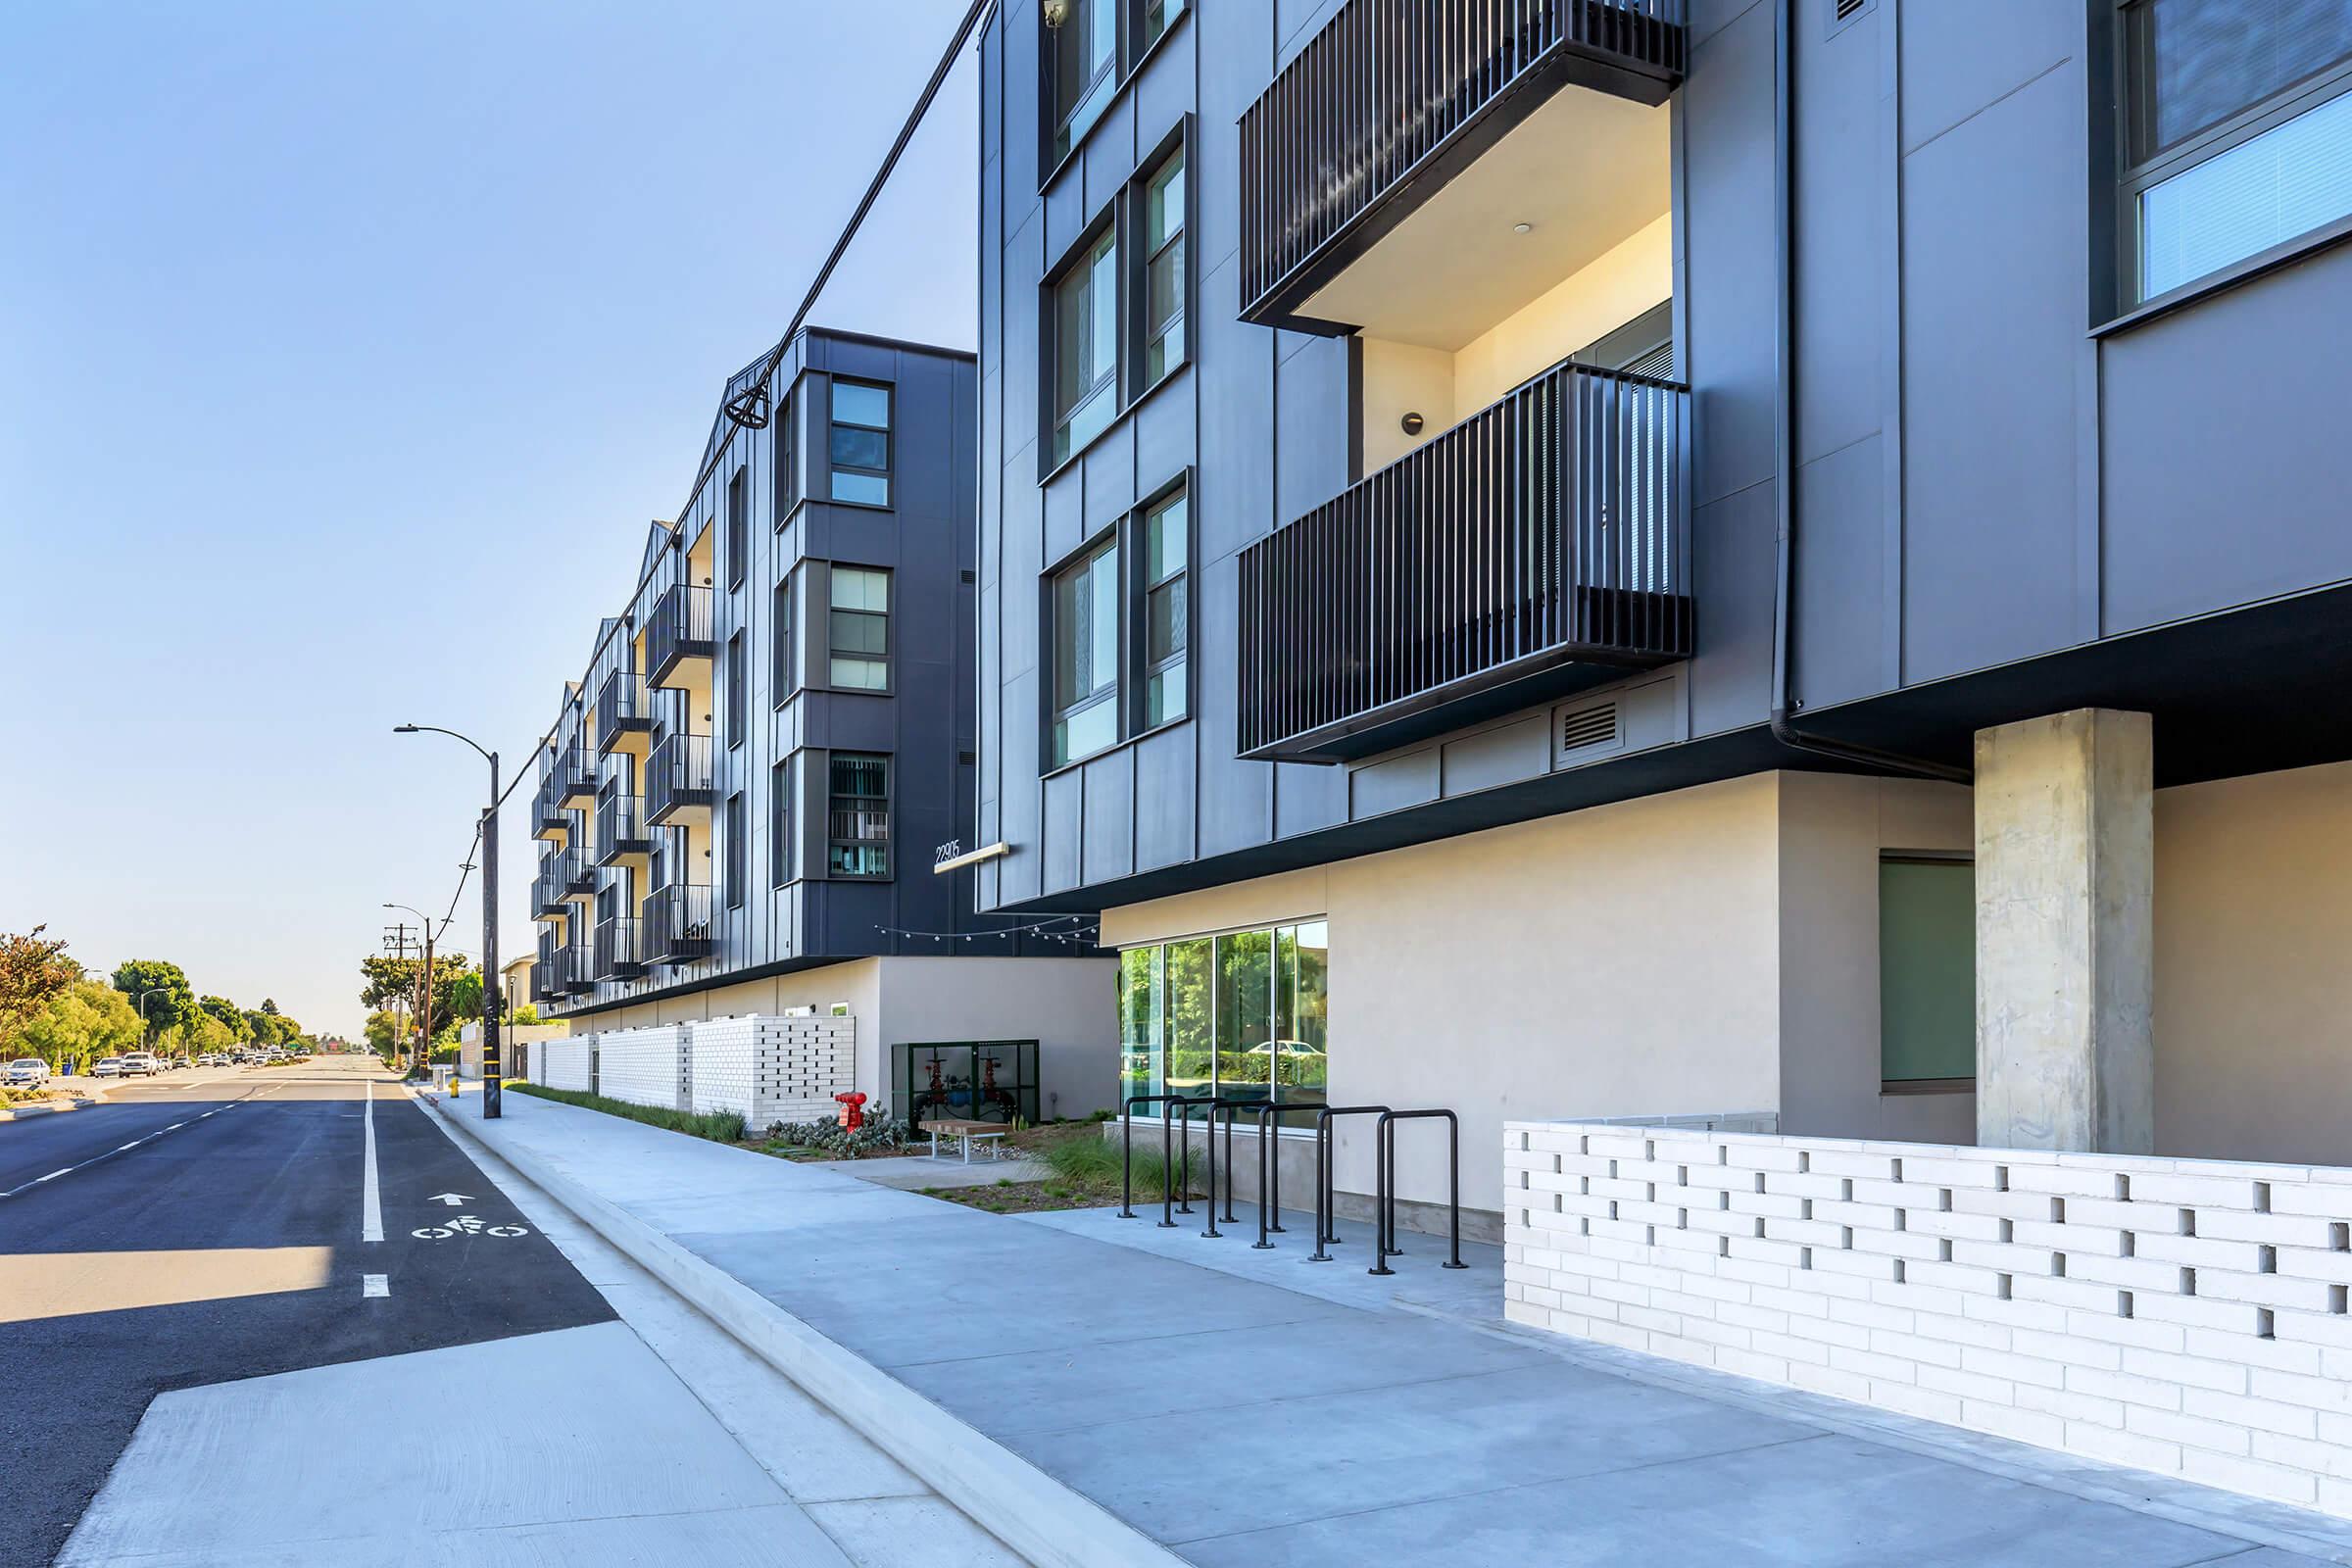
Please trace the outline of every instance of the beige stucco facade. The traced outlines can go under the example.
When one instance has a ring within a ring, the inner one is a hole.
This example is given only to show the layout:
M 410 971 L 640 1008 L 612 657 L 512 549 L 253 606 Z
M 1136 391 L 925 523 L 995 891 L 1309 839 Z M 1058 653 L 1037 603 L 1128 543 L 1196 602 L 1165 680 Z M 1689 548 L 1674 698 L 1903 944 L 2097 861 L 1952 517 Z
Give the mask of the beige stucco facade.
M 1323 916 L 1330 922 L 1331 1100 L 1453 1108 L 1462 1118 L 1464 1205 L 1497 1208 L 1501 1176 L 1487 1157 L 1506 1119 L 1772 1110 L 1793 1135 L 1965 1143 L 1974 1139 L 1975 1094 L 1881 1091 L 1878 869 L 1886 853 L 1968 854 L 1974 835 L 1973 792 L 1960 785 L 1813 773 L 1771 773 L 1694 788 L 1104 911 L 1102 941 L 1115 948 Z M 2352 1078 L 2341 954 L 2352 941 L 2352 764 L 2158 792 L 2156 899 L 2157 1152 L 2352 1162 Z M 1399 1190 L 1411 1200 L 1444 1198 L 1443 1138 L 1417 1128 L 1399 1148 Z M 1371 1190 L 1369 1126 L 1343 1123 L 1337 1180 L 1344 1190 Z M 1107 1093 L 1115 1061 L 1107 1047 L 1096 1070 Z

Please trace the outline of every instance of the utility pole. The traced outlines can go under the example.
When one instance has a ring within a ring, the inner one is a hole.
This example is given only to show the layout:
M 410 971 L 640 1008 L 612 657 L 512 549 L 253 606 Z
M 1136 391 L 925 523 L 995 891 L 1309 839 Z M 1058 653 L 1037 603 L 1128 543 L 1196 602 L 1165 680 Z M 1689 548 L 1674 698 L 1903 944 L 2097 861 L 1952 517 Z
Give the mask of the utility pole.
M 483 850 L 483 932 L 481 948 L 482 979 L 483 1079 L 482 1113 L 486 1120 L 502 1116 L 500 1027 L 503 998 L 498 982 L 497 906 L 498 884 L 497 852 L 497 813 L 501 799 L 499 755 L 457 731 L 435 726 L 408 723 L 395 726 L 395 734 L 441 733 L 466 743 L 486 760 L 490 769 L 489 806 L 483 810 L 480 834 Z

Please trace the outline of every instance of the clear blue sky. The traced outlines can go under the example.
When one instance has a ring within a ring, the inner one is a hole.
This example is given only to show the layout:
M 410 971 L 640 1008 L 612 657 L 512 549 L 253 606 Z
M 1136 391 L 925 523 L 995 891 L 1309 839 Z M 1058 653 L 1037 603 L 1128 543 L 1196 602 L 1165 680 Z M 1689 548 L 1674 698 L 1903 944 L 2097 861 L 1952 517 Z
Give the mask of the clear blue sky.
M 777 336 L 964 9 L 963 0 L 706 0 L 674 8 L 570 0 L 45 4 L 0 15 L 0 639 L 16 700 L 0 768 L 0 932 L 46 922 L 87 962 L 161 956 L 249 1007 L 269 995 L 310 1027 L 357 1033 L 357 959 L 377 949 L 387 900 L 446 908 L 486 781 L 476 757 L 449 739 L 390 735 L 406 719 L 466 730 L 518 765 L 633 582 L 647 519 L 675 514 L 727 375 Z M 966 56 L 814 320 L 970 348 L 975 334 L 975 74 Z M 519 808 L 506 815 L 503 946 L 510 958 L 533 943 L 524 901 L 533 848 Z M 469 886 L 450 940 L 478 948 L 478 890 Z

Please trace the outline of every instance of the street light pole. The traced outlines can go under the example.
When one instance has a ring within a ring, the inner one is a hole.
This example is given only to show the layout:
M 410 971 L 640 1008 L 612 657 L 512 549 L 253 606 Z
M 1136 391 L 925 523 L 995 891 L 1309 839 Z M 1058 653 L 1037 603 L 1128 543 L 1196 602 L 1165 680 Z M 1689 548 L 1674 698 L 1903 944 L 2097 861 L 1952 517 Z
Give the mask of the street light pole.
M 409 1077 L 429 1076 L 430 1004 L 433 970 L 434 927 L 430 917 L 413 906 L 386 902 L 383 906 L 417 914 L 423 934 L 423 966 L 417 983 L 418 1003 L 416 1015 L 419 1022 L 417 1050 L 412 1059 Z
M 487 761 L 490 771 L 490 795 L 481 819 L 483 888 L 482 983 L 483 1090 L 481 1114 L 485 1120 L 502 1117 L 500 1020 L 503 1001 L 503 987 L 498 968 L 498 896 L 497 816 L 501 799 L 499 756 L 459 732 L 443 728 L 411 723 L 395 726 L 395 734 L 430 732 L 448 735 L 471 747 Z

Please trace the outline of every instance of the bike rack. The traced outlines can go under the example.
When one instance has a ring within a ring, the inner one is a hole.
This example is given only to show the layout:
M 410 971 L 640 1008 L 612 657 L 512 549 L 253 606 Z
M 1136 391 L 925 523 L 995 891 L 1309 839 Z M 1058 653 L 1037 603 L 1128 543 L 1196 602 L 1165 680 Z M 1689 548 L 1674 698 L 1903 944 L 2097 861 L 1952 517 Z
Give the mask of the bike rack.
M 1218 1194 L 1216 1141 L 1216 1117 L 1220 1110 L 1225 1112 L 1224 1134 L 1227 1174 L 1223 1216 L 1227 1223 L 1239 1223 L 1233 1208 L 1233 1158 L 1232 1152 L 1233 1112 L 1237 1109 L 1252 1109 L 1263 1103 L 1253 1098 L 1215 1097 L 1189 1102 L 1185 1115 L 1186 1141 L 1189 1153 L 1189 1121 L 1191 1105 L 1202 1105 L 1208 1108 L 1207 1137 L 1204 1141 L 1208 1163 L 1206 1203 L 1208 1223 L 1202 1234 L 1205 1238 L 1218 1238 L 1222 1234 L 1216 1230 Z
M 1368 1105 L 1325 1106 L 1319 1110 L 1316 1123 L 1316 1249 L 1305 1261 L 1332 1261 L 1325 1247 L 1340 1244 L 1336 1231 L 1335 1168 L 1336 1161 L 1331 1125 L 1334 1118 L 1354 1114 L 1387 1114 L 1391 1106 Z
M 1383 1110 L 1376 1125 L 1377 1219 L 1375 1263 L 1367 1272 L 1378 1277 L 1395 1274 L 1386 1264 L 1390 1256 L 1402 1255 L 1401 1250 L 1392 1245 L 1396 1237 L 1395 1204 L 1395 1124 L 1400 1121 L 1443 1117 L 1447 1122 L 1449 1142 L 1450 1260 L 1440 1266 L 1449 1269 L 1466 1269 L 1459 1255 L 1459 1127 L 1456 1113 L 1443 1108 L 1401 1111 Z
M 1122 1117 L 1123 1173 L 1122 1184 L 1122 1205 L 1118 1218 L 1140 1217 L 1132 1211 L 1132 1111 L 1139 1104 L 1163 1102 L 1185 1098 L 1166 1094 L 1128 1096 L 1123 1107 Z M 1169 1171 L 1169 1123 L 1163 1110 L 1162 1123 L 1163 1202 L 1168 1199 Z M 1163 1216 L 1163 1223 L 1172 1228 L 1173 1220 Z
M 1259 1236 L 1252 1250 L 1271 1250 L 1272 1245 L 1267 1238 L 1269 1233 L 1282 1234 L 1284 1230 L 1279 1221 L 1279 1127 L 1274 1128 L 1275 1140 L 1269 1144 L 1269 1117 L 1277 1117 L 1289 1107 L 1270 1101 L 1257 1105 L 1257 1120 L 1259 1183 Z

